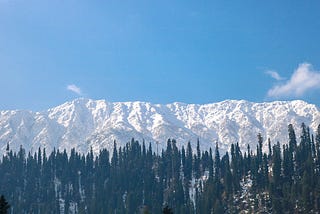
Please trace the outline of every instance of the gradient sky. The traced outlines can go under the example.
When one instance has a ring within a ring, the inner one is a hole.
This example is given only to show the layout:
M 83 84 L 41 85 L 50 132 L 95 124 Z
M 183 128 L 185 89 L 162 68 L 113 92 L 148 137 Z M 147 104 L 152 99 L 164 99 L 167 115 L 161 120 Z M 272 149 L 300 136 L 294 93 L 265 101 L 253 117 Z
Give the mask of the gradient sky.
M 113 101 L 146 101 L 156 103 L 169 103 L 175 101 L 200 104 L 221 101 L 227 99 L 244 99 L 255 102 L 302 99 L 320 106 L 320 1 L 305 0 L 270 1 L 174 1 L 170 0 L 152 1 L 127 1 L 37 0 L 0 0 L 0 109 L 20 109 L 41 110 L 58 105 L 78 97 L 83 97 Z

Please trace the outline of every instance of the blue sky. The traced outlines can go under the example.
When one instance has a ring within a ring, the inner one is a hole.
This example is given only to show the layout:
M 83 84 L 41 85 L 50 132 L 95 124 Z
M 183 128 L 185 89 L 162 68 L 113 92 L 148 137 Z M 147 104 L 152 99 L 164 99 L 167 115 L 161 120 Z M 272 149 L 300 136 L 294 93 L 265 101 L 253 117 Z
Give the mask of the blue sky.
M 156 103 L 168 103 L 176 101 L 191 103 L 207 103 L 221 101 L 227 99 L 244 99 L 257 102 L 283 100 L 302 99 L 320 106 L 320 1 L 174 1 L 170 0 L 154 1 L 92 1 L 72 0 L 68 1 L 30 0 L 0 0 L 0 109 L 21 109 L 42 110 L 79 97 L 83 97 L 113 101 L 146 101 Z

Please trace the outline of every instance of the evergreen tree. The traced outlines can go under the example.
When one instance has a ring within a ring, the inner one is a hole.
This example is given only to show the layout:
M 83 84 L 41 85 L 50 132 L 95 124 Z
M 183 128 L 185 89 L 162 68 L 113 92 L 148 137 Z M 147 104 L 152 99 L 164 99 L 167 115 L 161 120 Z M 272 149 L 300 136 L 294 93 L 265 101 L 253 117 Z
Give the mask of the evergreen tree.
M 257 157 L 259 168 L 261 168 L 262 162 L 262 158 L 263 154 L 262 153 L 262 149 L 263 139 L 261 133 L 259 133 L 258 136 L 258 142 L 257 153 Z
M 189 142 L 186 148 L 178 149 L 176 140 L 168 140 L 167 148 L 163 149 L 161 155 L 153 153 L 150 142 L 147 150 L 145 142 L 141 144 L 133 139 L 124 146 L 117 147 L 115 141 L 112 153 L 103 148 L 98 154 L 93 154 L 92 147 L 87 154 L 79 154 L 75 149 L 59 151 L 55 149 L 47 155 L 45 149 L 26 154 L 22 147 L 16 152 L 8 150 L 0 161 L 0 188 L 3 194 L 7 196 L 15 213 L 68 213 L 73 210 L 78 213 L 135 213 L 141 211 L 152 213 L 160 213 L 164 209 L 161 205 L 166 204 L 170 207 L 174 207 L 176 213 L 237 213 L 241 211 L 255 213 L 316 213 L 320 208 L 320 168 L 319 164 L 320 144 L 320 125 L 314 139 L 306 125 L 302 123 L 301 140 L 298 145 L 294 143 L 295 137 L 293 127 L 289 126 L 288 130 L 291 137 L 287 143 L 280 146 L 279 141 L 268 154 L 262 152 L 262 136 L 258 137 L 258 143 L 256 152 L 252 152 L 249 145 L 243 156 L 238 143 L 231 145 L 230 151 L 221 157 L 217 142 L 214 155 L 211 149 L 207 151 L 201 151 L 199 142 L 194 155 Z M 269 140 L 269 151 L 272 144 Z
M 273 146 L 273 161 L 272 159 L 273 164 L 272 171 L 273 177 L 270 189 L 271 193 L 272 203 L 272 207 L 275 213 L 282 213 L 282 197 L 281 178 L 281 151 L 280 144 L 278 141 L 277 144 Z
M 209 154 L 209 179 L 213 179 L 214 173 L 213 165 L 214 165 L 213 161 L 212 150 L 210 147 Z
M 219 180 L 221 175 L 220 174 L 220 156 L 219 151 L 218 142 L 216 142 L 215 154 L 214 169 L 215 176 L 216 180 Z
M 273 182 L 275 186 L 275 187 L 279 187 L 281 184 L 281 151 L 280 144 L 278 141 L 277 144 L 273 146 L 273 171 L 272 169 L 273 175 Z
M 193 172 L 192 164 L 193 160 L 192 153 L 192 149 L 191 144 L 189 141 L 187 147 L 186 160 L 184 168 L 184 171 L 186 179 L 190 181 L 192 178 L 192 170 Z
M 269 150 L 268 155 L 268 160 L 270 161 L 272 157 L 272 150 L 271 141 L 269 137 L 268 139 L 268 152 Z
M 0 200 L 0 214 L 7 214 L 10 207 L 9 203 L 8 203 L 3 195 L 1 195 Z
M 235 181 L 235 180 L 231 172 L 229 160 L 229 158 L 228 151 L 225 156 L 222 158 L 221 163 L 223 169 L 223 173 L 224 186 L 225 194 L 226 198 L 231 198 L 233 192 L 233 188 L 237 190 L 239 190 L 235 188 L 239 187 L 237 185 L 241 186 L 237 182 L 239 181 Z
M 292 124 L 290 124 L 288 125 L 289 139 L 289 149 L 291 153 L 296 149 L 297 145 L 296 137 L 294 129 Z
M 289 183 L 291 185 L 293 181 L 294 171 L 293 155 L 288 146 L 289 145 L 284 145 L 283 148 L 283 175 L 284 181 Z
M 234 144 L 231 144 L 231 161 L 232 179 L 232 183 L 234 191 L 239 191 L 240 189 L 241 170 L 240 161 L 240 154 L 238 154 L 236 147 Z
M 170 209 L 168 205 L 164 207 L 162 211 L 163 214 L 173 214 L 173 212 L 171 208 Z

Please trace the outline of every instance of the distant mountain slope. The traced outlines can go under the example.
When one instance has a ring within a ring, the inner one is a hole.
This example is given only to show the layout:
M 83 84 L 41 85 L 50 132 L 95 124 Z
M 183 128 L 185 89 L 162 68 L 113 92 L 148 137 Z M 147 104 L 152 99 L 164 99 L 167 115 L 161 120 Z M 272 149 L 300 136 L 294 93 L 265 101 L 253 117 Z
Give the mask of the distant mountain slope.
M 55 148 L 69 150 L 74 147 L 81 152 L 86 152 L 92 147 L 95 152 L 102 148 L 112 149 L 114 140 L 122 146 L 133 137 L 140 141 L 144 139 L 147 143 L 152 142 L 155 151 L 157 141 L 159 145 L 159 150 L 165 145 L 168 138 L 175 138 L 179 145 L 185 145 L 189 140 L 194 146 L 199 138 L 202 149 L 213 148 L 217 140 L 222 151 L 228 149 L 230 144 L 238 142 L 244 150 L 249 143 L 254 149 L 257 142 L 257 134 L 261 133 L 265 141 L 269 138 L 273 141 L 287 142 L 288 136 L 287 127 L 290 123 L 294 125 L 297 137 L 300 135 L 300 126 L 302 122 L 315 131 L 320 122 L 320 112 L 316 106 L 302 101 L 281 101 L 261 103 L 255 103 L 242 100 L 228 100 L 216 103 L 202 105 L 194 104 L 174 103 L 165 105 L 142 102 L 107 102 L 103 100 L 94 100 L 79 98 L 43 112 L 19 111 L 0 111 L 0 153 L 4 152 L 8 142 L 11 149 L 18 150 L 21 144 L 28 151 L 36 151 L 39 147 L 46 148 L 48 152 Z

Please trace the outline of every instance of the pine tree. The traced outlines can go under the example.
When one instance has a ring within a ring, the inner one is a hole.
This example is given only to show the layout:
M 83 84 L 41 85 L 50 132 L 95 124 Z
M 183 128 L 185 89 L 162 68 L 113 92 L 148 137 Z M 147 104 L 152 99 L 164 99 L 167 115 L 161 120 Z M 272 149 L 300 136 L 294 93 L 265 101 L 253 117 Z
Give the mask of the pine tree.
M 232 178 L 232 182 L 233 188 L 235 192 L 240 190 L 240 185 L 241 171 L 239 162 L 240 160 L 239 154 L 237 154 L 236 148 L 234 144 L 232 144 L 231 147 L 231 162 Z
M 296 137 L 294 129 L 292 124 L 290 124 L 288 125 L 289 141 L 289 149 L 292 154 L 295 149 L 296 149 L 297 145 Z
M 277 144 L 273 146 L 273 171 L 272 169 L 273 175 L 273 182 L 275 186 L 276 187 L 280 187 L 281 181 L 281 151 L 280 144 L 278 141 Z
M 10 207 L 9 203 L 8 203 L 3 195 L 1 195 L 0 200 L 0 214 L 7 214 Z
M 111 164 L 112 168 L 116 168 L 118 165 L 118 155 L 116 141 L 114 141 L 113 153 L 112 154 Z
M 201 168 L 200 164 L 201 154 L 200 147 L 199 138 L 197 141 L 197 147 L 196 151 L 197 151 L 196 155 L 194 157 L 194 164 L 195 176 L 198 180 L 200 178 L 201 174 Z
M 171 208 L 170 209 L 168 205 L 164 207 L 162 211 L 163 214 L 173 214 L 173 212 Z
M 262 149 L 263 139 L 261 133 L 259 133 L 257 137 L 258 137 L 258 141 L 257 154 L 259 168 L 261 168 L 262 162 L 262 158 L 263 154 L 262 153 Z
M 269 172 L 268 159 L 267 154 L 264 153 L 263 158 L 262 171 L 262 175 L 263 179 L 262 188 L 267 188 L 269 184 Z
M 282 209 L 282 197 L 281 178 L 281 151 L 280 144 L 278 141 L 277 144 L 273 146 L 273 155 L 272 160 L 273 164 L 272 171 L 273 177 L 270 189 L 272 201 L 272 207 L 274 212 L 277 213 L 281 213 Z
M 209 179 L 213 179 L 214 173 L 214 168 L 213 167 L 214 163 L 213 162 L 212 150 L 210 147 L 209 154 Z
M 283 145 L 283 175 L 284 179 L 283 180 L 291 185 L 293 181 L 294 170 L 293 155 L 290 151 L 288 145 Z
M 214 169 L 215 177 L 218 181 L 219 180 L 221 175 L 220 174 L 220 156 L 219 151 L 218 142 L 216 142 L 215 154 Z
M 186 179 L 190 181 L 192 178 L 192 170 L 193 172 L 192 163 L 193 158 L 192 155 L 192 149 L 191 144 L 192 143 L 188 142 L 186 154 L 186 160 L 184 168 L 185 175 Z
M 220 197 L 222 193 L 222 189 L 221 180 L 221 163 L 219 150 L 218 143 L 217 141 L 216 143 L 215 160 L 214 165 L 215 171 L 214 169 L 215 175 L 213 183 L 214 187 L 214 191 L 218 198 L 219 197 Z
M 268 139 L 268 152 L 269 150 L 268 155 L 268 160 L 270 161 L 272 157 L 272 152 L 271 141 L 269 137 Z
M 252 163 L 251 158 L 252 160 L 251 155 L 251 151 L 249 143 L 247 146 L 247 158 L 245 160 L 245 174 L 248 175 L 248 174 L 251 169 Z
M 239 184 L 233 184 L 238 181 L 234 181 L 233 178 L 234 178 L 231 172 L 229 160 L 229 156 L 227 151 L 225 155 L 222 159 L 221 161 L 223 170 L 223 175 L 225 194 L 227 199 L 231 196 L 233 192 L 233 188 L 237 185 Z M 237 188 L 236 190 L 238 190 Z
M 258 138 L 257 152 L 252 152 L 249 146 L 243 157 L 238 143 L 231 145 L 230 153 L 226 152 L 221 159 L 217 142 L 214 155 L 211 149 L 207 151 L 200 151 L 200 144 L 193 157 L 191 144 L 181 150 L 177 147 L 177 143 L 174 139 L 167 142 L 167 148 L 162 150 L 162 155 L 157 155 L 152 152 L 151 143 L 147 149 L 145 143 L 141 144 L 133 139 L 123 147 L 117 147 L 114 143 L 114 151 L 110 159 L 108 150 L 104 149 L 94 156 L 92 149 L 86 154 L 79 154 L 74 148 L 70 152 L 54 150 L 47 156 L 45 149 L 26 155 L 22 146 L 18 152 L 7 151 L 0 161 L 0 187 L 2 194 L 9 195 L 12 208 L 16 213 L 58 213 L 63 200 L 64 212 L 69 212 L 74 205 L 78 213 L 132 213 L 148 208 L 149 213 L 158 213 L 164 210 L 162 204 L 168 204 L 168 209 L 174 207 L 176 213 L 237 213 L 241 210 L 256 213 L 260 212 L 279 213 L 316 213 L 320 208 L 320 170 L 319 166 L 320 142 L 320 125 L 314 139 L 311 134 L 308 126 L 302 125 L 301 142 L 296 147 L 293 138 L 281 146 L 279 142 L 272 147 L 273 151 L 269 151 L 269 156 L 262 152 L 262 138 Z M 190 186 L 192 175 L 196 175 L 197 169 L 201 177 L 205 171 L 209 170 L 209 180 L 197 179 L 194 185 Z M 251 179 L 253 183 L 252 187 L 240 188 L 240 180 L 245 185 L 249 184 Z M 250 203 L 242 203 L 242 196 L 244 188 L 247 193 L 244 198 Z M 196 192 L 194 198 L 190 198 L 191 188 Z M 269 167 L 273 168 L 269 182 Z M 289 130 L 289 136 L 293 136 L 294 130 Z M 269 150 L 272 145 L 269 140 Z M 241 191 L 235 192 L 236 187 Z

